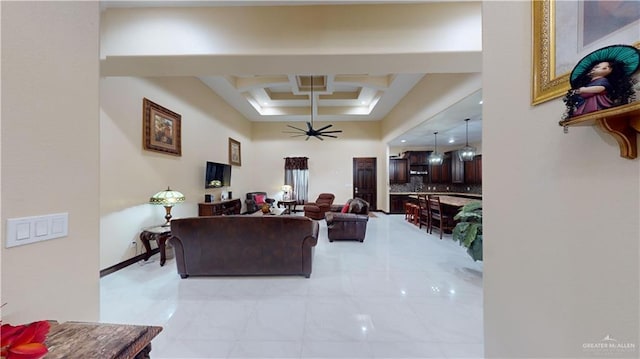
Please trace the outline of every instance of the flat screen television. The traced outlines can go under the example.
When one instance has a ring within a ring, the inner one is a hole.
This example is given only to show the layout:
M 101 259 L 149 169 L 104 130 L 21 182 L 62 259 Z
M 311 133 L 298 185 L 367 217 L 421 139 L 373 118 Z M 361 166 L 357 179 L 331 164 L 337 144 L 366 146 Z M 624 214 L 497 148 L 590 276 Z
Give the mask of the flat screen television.
M 231 186 L 231 165 L 207 161 L 206 163 L 205 180 L 205 188 L 214 188 L 227 187 Z

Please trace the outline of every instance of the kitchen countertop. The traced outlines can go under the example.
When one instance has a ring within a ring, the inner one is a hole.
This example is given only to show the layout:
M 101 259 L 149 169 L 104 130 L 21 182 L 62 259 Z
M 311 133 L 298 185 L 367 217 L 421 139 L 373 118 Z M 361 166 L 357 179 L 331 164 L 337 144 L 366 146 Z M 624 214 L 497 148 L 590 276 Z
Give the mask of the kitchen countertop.
M 468 198 L 458 197 L 447 195 L 438 195 L 442 204 L 457 207 L 461 207 L 471 202 L 475 202 L 480 201 L 481 203 L 481 199 L 472 199 Z M 410 195 L 409 197 L 411 198 L 418 199 L 418 195 Z
M 480 194 L 470 193 L 448 192 L 391 192 L 388 194 L 393 195 L 408 195 L 429 194 L 433 195 L 450 196 L 468 196 L 480 199 L 482 199 L 482 195 Z

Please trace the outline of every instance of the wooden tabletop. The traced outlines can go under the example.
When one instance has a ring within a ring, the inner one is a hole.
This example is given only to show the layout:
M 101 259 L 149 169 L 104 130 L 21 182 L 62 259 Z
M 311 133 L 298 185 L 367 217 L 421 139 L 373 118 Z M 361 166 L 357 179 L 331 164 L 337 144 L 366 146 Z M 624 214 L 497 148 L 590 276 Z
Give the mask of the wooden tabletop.
M 150 350 L 150 342 L 162 329 L 162 327 L 154 326 L 110 324 L 79 322 L 69 322 L 61 323 L 51 322 L 51 327 L 45 343 L 49 351 L 45 358 L 50 359 L 81 359 L 130 359 L 135 358 L 137 354 L 144 350 Z

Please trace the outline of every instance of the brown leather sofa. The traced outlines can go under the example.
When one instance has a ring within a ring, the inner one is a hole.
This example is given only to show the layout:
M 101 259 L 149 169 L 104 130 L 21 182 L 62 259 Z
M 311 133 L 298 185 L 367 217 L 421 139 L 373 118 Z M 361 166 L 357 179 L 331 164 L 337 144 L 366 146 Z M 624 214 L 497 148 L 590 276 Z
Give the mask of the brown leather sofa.
M 309 279 L 312 269 L 313 248 L 317 243 L 319 224 L 311 219 L 300 216 L 257 216 L 230 215 L 226 216 L 202 217 L 175 219 L 171 221 L 171 241 L 174 251 L 178 274 L 183 278 L 190 276 L 245 275 L 302 275 Z
M 325 218 L 325 213 L 330 210 L 331 205 L 332 205 L 336 195 L 329 193 L 321 193 L 318 198 L 315 202 L 310 202 L 304 205 L 304 216 L 312 219 L 321 220 Z
M 359 198 L 348 200 L 348 207 L 341 205 L 335 205 L 331 206 L 331 210 L 325 213 L 325 217 L 327 224 L 329 241 L 332 242 L 335 240 L 357 240 L 363 243 L 366 233 L 366 228 L 368 220 L 369 203 Z M 347 213 L 341 212 L 343 208 L 347 208 Z

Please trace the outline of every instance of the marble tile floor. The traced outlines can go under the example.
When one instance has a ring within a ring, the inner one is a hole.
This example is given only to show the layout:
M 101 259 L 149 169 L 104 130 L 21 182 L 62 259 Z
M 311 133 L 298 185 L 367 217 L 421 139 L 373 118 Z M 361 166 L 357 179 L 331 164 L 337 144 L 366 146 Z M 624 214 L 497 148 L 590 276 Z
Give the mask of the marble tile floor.
M 375 218 L 370 218 L 364 243 L 345 241 L 328 242 L 326 223 L 320 220 L 320 236 L 316 247 L 311 278 L 292 276 L 263 277 L 192 277 L 182 280 L 176 271 L 174 258 L 168 259 L 164 267 L 159 267 L 159 254 L 154 255 L 148 262 L 140 262 L 101 278 L 101 322 L 112 323 L 158 325 L 165 329 L 152 341 L 151 358 L 483 358 L 482 263 L 473 261 L 462 248 L 447 235 L 441 241 L 435 231 L 432 236 L 405 221 L 403 215 L 387 215 L 377 212 Z

